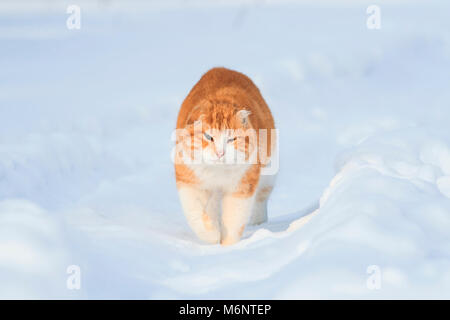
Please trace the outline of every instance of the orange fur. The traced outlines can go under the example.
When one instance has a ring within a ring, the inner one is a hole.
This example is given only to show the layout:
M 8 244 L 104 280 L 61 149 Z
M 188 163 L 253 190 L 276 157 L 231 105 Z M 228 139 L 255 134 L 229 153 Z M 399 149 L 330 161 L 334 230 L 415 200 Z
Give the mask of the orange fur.
M 260 174 L 260 169 L 259 165 L 252 165 L 246 172 L 244 176 L 242 178 L 238 186 L 236 191 L 233 194 L 234 196 L 239 197 L 248 197 L 254 194 L 255 191 L 259 180 Z
M 194 172 L 185 165 L 183 164 L 176 164 L 175 167 L 175 172 L 177 185 L 182 184 L 194 184 L 198 182 L 197 178 L 195 176 Z

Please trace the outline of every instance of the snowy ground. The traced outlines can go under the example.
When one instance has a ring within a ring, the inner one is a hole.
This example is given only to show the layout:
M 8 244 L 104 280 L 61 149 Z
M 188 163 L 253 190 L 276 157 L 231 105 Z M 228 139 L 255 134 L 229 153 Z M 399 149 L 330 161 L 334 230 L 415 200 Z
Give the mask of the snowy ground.
M 380 1 L 382 29 L 367 30 L 366 1 L 294 2 L 233 1 L 225 6 L 203 1 L 151 2 L 79 1 L 82 8 L 82 30 L 66 30 L 66 1 L 10 1 L 0 4 L 0 298 L 295 298 L 450 298 L 450 5 L 445 1 L 404 2 Z M 180 103 L 203 72 L 214 66 L 226 66 L 246 73 L 257 83 L 272 110 L 280 133 L 280 169 L 276 187 L 269 203 L 269 223 L 245 231 L 244 240 L 231 248 L 201 244 L 187 226 L 178 201 L 170 156 L 173 145 L 171 135 Z M 67 266 L 78 265 L 81 269 L 81 290 L 67 290 Z M 369 265 L 381 272 L 380 288 L 371 291 Z

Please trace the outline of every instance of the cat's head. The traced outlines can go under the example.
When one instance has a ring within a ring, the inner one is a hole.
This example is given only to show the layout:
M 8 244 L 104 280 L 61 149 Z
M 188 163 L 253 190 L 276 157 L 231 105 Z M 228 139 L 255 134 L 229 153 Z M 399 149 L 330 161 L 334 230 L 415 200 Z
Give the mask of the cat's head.
M 238 106 L 227 102 L 211 102 L 209 101 L 192 109 L 187 118 L 186 128 L 189 133 L 191 145 L 185 145 L 185 152 L 191 152 L 191 159 L 195 152 L 201 152 L 202 162 L 208 164 L 236 164 L 248 162 L 255 149 L 257 142 L 256 132 L 253 130 L 251 113 L 247 108 Z

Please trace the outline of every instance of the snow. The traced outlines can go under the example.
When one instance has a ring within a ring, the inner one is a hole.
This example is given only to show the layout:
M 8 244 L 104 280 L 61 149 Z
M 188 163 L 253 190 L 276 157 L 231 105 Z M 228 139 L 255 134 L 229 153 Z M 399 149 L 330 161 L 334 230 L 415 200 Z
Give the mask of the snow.
M 142 299 L 271 298 L 450 298 L 450 54 L 450 7 L 445 1 L 409 2 L 381 2 L 382 29 L 368 31 L 365 21 L 368 2 L 346 1 L 341 5 L 331 2 L 290 1 L 261 3 L 241 1 L 217 4 L 202 1 L 143 4 L 112 1 L 110 5 L 81 2 L 83 27 L 75 32 L 65 29 L 66 3 L 35 2 L 30 8 L 12 1 L 0 7 L 0 298 L 137 298 Z M 206 245 L 197 240 L 186 223 L 178 201 L 170 155 L 174 144 L 171 138 L 179 106 L 191 87 L 208 68 L 220 65 L 242 71 L 257 83 L 273 112 L 280 135 L 280 168 L 276 186 L 269 203 L 269 223 L 246 229 L 242 242 L 230 247 Z M 81 290 L 67 289 L 68 266 L 81 266 Z M 372 289 L 367 284 L 377 267 L 381 272 L 380 289 Z

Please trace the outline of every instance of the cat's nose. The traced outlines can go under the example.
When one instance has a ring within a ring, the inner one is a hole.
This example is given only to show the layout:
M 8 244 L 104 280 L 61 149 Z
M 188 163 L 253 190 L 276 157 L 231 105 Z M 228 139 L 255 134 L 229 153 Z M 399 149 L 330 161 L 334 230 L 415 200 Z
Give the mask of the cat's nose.
M 216 151 L 216 154 L 219 159 L 223 157 L 224 153 L 223 149 L 222 151 Z

